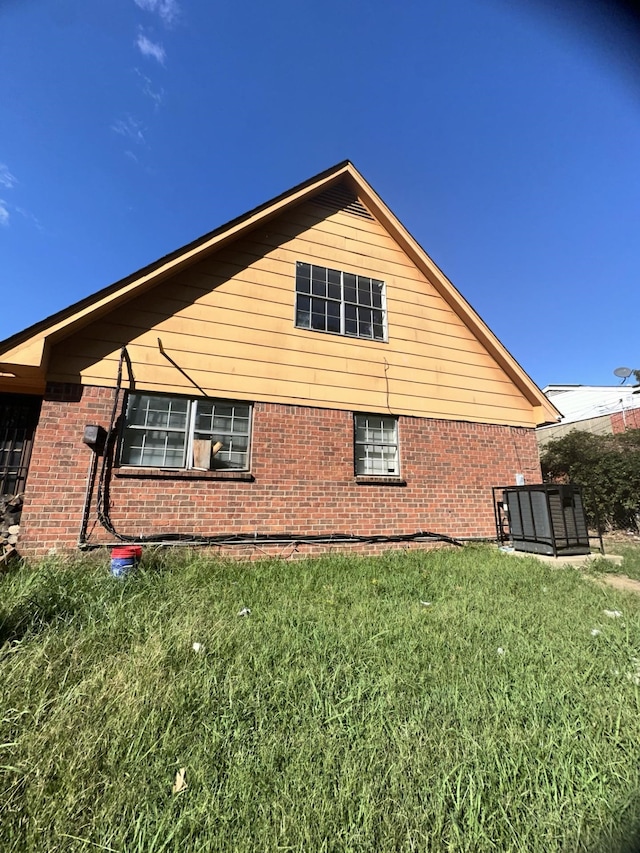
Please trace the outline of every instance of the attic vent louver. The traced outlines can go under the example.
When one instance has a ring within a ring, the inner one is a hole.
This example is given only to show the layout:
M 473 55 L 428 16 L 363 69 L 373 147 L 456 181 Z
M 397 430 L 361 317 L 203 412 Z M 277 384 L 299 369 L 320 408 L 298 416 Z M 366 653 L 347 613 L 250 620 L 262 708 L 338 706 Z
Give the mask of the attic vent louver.
M 339 184 L 325 190 L 314 198 L 313 202 L 318 205 L 331 210 L 334 212 L 341 211 L 356 216 L 373 221 L 373 217 L 352 191 L 345 184 Z

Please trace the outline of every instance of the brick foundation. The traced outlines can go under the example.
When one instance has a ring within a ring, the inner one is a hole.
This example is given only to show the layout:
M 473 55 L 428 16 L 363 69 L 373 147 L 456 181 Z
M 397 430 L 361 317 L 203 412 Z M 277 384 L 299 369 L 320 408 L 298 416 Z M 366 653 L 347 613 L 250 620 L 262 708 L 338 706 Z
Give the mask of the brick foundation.
M 541 481 L 535 433 L 532 429 L 402 416 L 398 419 L 402 484 L 360 483 L 353 475 L 353 417 L 350 412 L 297 406 L 257 403 L 254 408 L 251 479 L 222 479 L 208 473 L 175 472 L 158 477 L 115 469 L 109 483 L 112 522 L 120 533 L 132 536 L 177 532 L 202 536 L 225 534 L 311 534 L 352 533 L 360 535 L 409 534 L 422 529 L 455 537 L 491 537 L 495 536 L 491 486 L 515 483 L 515 473 L 523 473 L 528 484 Z M 19 546 L 24 555 L 39 556 L 51 551 L 66 552 L 77 548 L 92 451 L 81 442 L 85 424 L 108 426 L 114 397 L 114 389 L 71 385 L 50 385 L 45 396 L 31 460 Z M 90 544 L 111 543 L 114 538 L 96 521 L 95 490 L 86 538 Z M 293 547 L 251 549 L 255 552 L 293 552 Z M 300 546 L 295 553 L 318 553 L 322 549 Z M 381 548 L 357 546 L 357 551 L 375 552 Z M 246 556 L 247 548 L 237 548 L 238 555 Z

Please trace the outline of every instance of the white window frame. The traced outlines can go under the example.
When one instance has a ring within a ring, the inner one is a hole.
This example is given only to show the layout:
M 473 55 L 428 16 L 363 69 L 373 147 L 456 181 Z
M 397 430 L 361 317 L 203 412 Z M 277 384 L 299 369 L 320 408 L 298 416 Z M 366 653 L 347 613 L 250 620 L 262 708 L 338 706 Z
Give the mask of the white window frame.
M 395 416 L 367 414 L 354 414 L 354 468 L 356 476 L 375 477 L 400 477 L 400 471 L 399 419 Z M 360 432 L 364 430 L 364 438 L 359 438 Z M 394 464 L 389 465 L 392 459 Z
M 296 264 L 296 299 L 294 323 L 297 328 L 339 335 L 377 342 L 387 342 L 386 282 L 376 278 L 342 271 L 299 260 Z M 361 290 L 369 292 L 369 300 L 360 302 L 359 294 Z M 304 289 L 308 273 L 309 290 Z M 314 269 L 318 275 L 318 282 L 314 282 Z M 314 284 L 324 293 L 314 292 Z M 324 316 L 324 325 L 317 321 Z
M 120 442 L 119 464 L 124 467 L 156 468 L 176 470 L 225 470 L 248 471 L 250 463 L 253 410 L 252 404 L 243 402 L 209 398 L 188 398 L 176 395 L 130 392 L 127 397 Z M 180 401 L 181 406 L 185 404 L 184 426 L 169 426 L 171 408 L 167 409 L 167 423 L 156 425 L 148 423 L 149 404 L 146 409 L 145 422 L 141 424 L 129 423 L 129 414 L 134 400 L 151 400 L 170 401 Z M 215 416 L 215 405 L 232 407 L 232 430 L 220 430 L 210 429 L 197 429 L 198 404 L 213 404 L 212 421 Z M 166 434 L 162 462 L 144 462 L 145 442 L 147 435 L 153 432 Z M 194 456 L 194 442 L 198 434 L 207 436 L 206 440 L 210 440 L 212 449 L 209 467 L 196 466 Z M 167 462 L 168 434 L 183 435 L 182 448 L 176 447 L 181 456 L 180 464 L 175 464 L 176 459 Z M 246 449 L 234 450 L 234 438 L 246 437 Z M 236 418 L 246 423 L 247 431 L 233 430 L 233 423 Z M 131 440 L 135 434 L 142 435 L 141 447 L 137 448 Z M 244 457 L 240 465 L 232 458 L 232 454 L 240 454 Z M 142 459 L 133 462 L 135 450 L 141 450 Z M 215 446 L 217 441 L 223 445 L 218 450 Z M 235 408 L 242 410 L 236 414 Z

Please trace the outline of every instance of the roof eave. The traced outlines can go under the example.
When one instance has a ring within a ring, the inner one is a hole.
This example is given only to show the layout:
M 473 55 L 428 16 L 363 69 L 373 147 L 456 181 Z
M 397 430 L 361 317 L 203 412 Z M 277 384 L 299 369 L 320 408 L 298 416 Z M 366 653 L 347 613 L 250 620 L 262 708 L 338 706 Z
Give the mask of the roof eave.
M 306 197 L 341 180 L 351 163 L 345 160 L 338 164 L 223 225 L 209 233 L 116 282 L 0 342 L 0 364 L 8 372 L 24 367 L 37 367 L 46 372 L 45 354 L 51 344 L 65 338 L 74 331 L 148 289 L 164 279 L 237 238 L 240 234 L 277 215 L 285 208 L 301 202 Z M 41 357 L 35 362 L 34 355 L 38 351 Z
M 345 160 L 315 176 L 140 270 L 55 314 L 0 343 L 0 370 L 18 374 L 26 368 L 33 375 L 34 369 L 44 383 L 50 345 L 156 284 L 164 278 L 197 261 L 261 223 L 341 180 L 347 180 L 370 211 L 390 233 L 450 306 L 470 328 L 532 406 L 537 424 L 555 422 L 560 413 L 548 399 L 424 250 L 400 222 L 350 161 Z
M 478 314 L 422 247 L 395 216 L 390 209 L 350 162 L 347 171 L 355 182 L 360 193 L 364 195 L 363 201 L 370 210 L 386 227 L 451 308 L 461 317 L 500 365 L 532 406 L 537 425 L 556 422 L 560 413 L 484 322 Z

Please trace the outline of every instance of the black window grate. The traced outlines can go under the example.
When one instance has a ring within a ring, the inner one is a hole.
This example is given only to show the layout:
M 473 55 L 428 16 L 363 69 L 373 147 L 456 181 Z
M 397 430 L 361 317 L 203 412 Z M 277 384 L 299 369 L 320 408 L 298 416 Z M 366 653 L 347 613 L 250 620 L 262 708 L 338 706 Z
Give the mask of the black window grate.
M 5 394 L 0 396 L 0 496 L 12 496 L 24 492 L 35 430 L 38 422 L 42 398 L 25 395 Z

